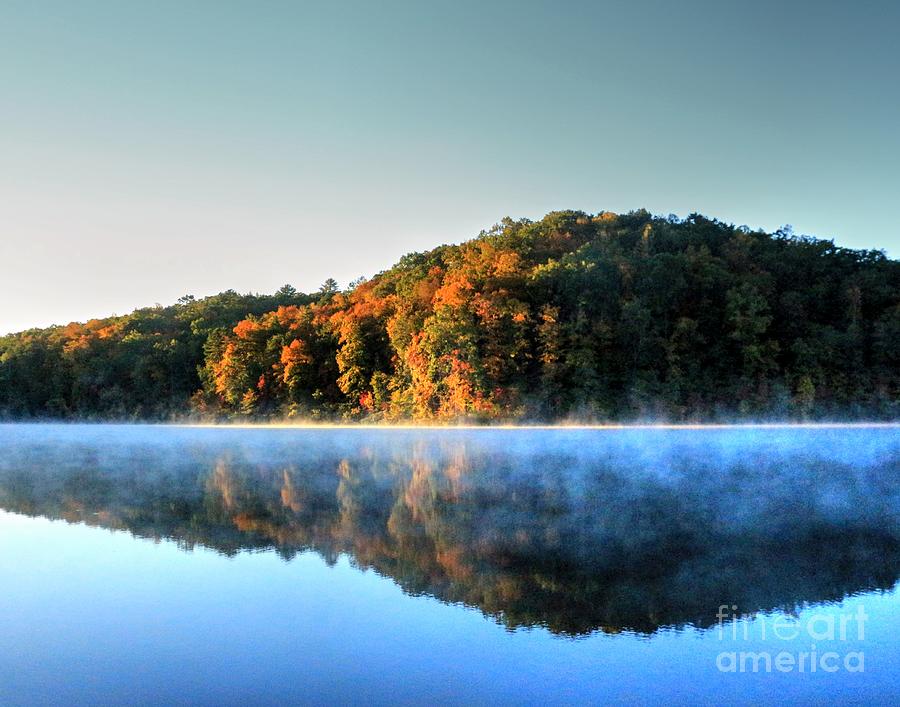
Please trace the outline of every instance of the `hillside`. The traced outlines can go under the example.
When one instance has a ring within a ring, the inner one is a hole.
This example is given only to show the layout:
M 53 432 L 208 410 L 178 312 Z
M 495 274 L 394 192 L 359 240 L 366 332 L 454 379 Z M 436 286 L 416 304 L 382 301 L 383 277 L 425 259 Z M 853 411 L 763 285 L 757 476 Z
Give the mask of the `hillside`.
M 287 286 L 271 297 L 227 292 L 201 300 L 185 297 L 173 306 L 142 309 L 125 316 L 28 331 L 0 338 L 0 417 L 15 419 L 52 418 L 118 419 L 231 418 L 371 419 L 631 420 L 635 419 L 706 420 L 741 418 L 895 418 L 900 416 L 900 264 L 878 251 L 858 251 L 784 231 L 768 234 L 693 215 L 685 219 L 661 218 L 640 210 L 625 215 L 554 212 L 537 222 L 508 220 L 468 242 L 405 256 L 392 268 L 341 293 L 331 281 L 313 296 Z

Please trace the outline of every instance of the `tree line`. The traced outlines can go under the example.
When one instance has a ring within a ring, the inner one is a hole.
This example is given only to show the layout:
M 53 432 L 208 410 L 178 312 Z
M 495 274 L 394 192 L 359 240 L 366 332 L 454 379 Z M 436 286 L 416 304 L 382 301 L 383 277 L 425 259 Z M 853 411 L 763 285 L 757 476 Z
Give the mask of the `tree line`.
M 285 418 L 323 420 L 675 420 L 864 418 L 893 419 L 900 413 L 900 263 L 875 250 L 853 250 L 784 229 L 770 234 L 693 214 L 685 219 L 654 216 L 642 210 L 624 214 L 556 211 L 537 221 L 507 219 L 470 241 L 405 256 L 392 268 L 342 290 L 331 279 L 316 293 L 304 294 L 287 285 L 273 295 L 242 295 L 232 291 L 201 299 L 186 296 L 173 306 L 140 309 L 127 315 L 0 336 L 0 415 L 6 418 L 149 419 Z

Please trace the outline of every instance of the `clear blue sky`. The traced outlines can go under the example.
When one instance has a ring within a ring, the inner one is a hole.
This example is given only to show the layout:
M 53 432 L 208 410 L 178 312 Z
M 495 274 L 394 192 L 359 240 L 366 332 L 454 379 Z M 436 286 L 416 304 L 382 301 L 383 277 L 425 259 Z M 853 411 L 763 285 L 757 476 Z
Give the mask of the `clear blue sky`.
M 171 2 L 7 0 L 0 9 L 0 332 L 129 311 L 135 307 L 228 289 L 270 291 L 287 282 L 312 290 L 330 275 L 342 283 L 387 267 L 406 252 L 466 239 L 505 216 L 538 218 L 550 209 L 625 210 L 643 207 L 660 214 L 699 212 L 738 224 L 774 229 L 783 224 L 851 247 L 884 248 L 895 258 L 900 254 L 896 209 L 900 195 L 900 3 L 894 2 L 467 2 Z

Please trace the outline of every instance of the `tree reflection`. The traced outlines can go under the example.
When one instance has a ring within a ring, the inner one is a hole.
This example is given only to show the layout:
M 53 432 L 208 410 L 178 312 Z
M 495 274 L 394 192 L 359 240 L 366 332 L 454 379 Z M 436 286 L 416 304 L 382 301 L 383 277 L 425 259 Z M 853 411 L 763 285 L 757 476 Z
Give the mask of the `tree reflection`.
M 5 510 L 124 530 L 139 537 L 176 540 L 185 550 L 201 544 L 229 556 L 243 550 L 275 549 L 285 560 L 310 549 L 332 563 L 341 555 L 398 583 L 407 592 L 470 605 L 510 628 L 544 626 L 556 633 L 578 635 L 598 630 L 652 632 L 663 626 L 712 625 L 719 605 L 737 605 L 744 613 L 839 599 L 855 591 L 892 588 L 900 573 L 900 496 L 893 482 L 898 470 L 897 440 L 868 438 L 869 451 L 854 458 L 835 452 L 834 441 L 804 446 L 747 439 L 709 444 L 669 437 L 653 448 L 637 437 L 604 444 L 585 438 L 531 446 L 463 433 L 333 433 L 325 442 L 310 435 L 267 438 L 266 444 L 243 446 L 220 436 L 188 438 L 163 445 L 148 438 L 79 442 L 1 442 L 0 503 Z

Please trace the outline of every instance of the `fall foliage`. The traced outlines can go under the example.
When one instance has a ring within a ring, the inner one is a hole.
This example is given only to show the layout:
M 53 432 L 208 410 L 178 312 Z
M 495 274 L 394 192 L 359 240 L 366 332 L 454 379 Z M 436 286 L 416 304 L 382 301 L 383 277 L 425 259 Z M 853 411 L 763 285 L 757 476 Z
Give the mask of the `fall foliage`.
M 900 405 L 900 264 L 878 251 L 854 251 L 783 229 L 771 235 L 694 215 L 685 219 L 655 217 L 646 212 L 588 214 L 554 211 L 538 222 L 506 220 L 469 242 L 405 256 L 396 266 L 343 292 L 332 279 L 316 294 L 304 295 L 287 286 L 273 296 L 223 294 L 199 300 L 187 297 L 174 306 L 139 310 L 129 315 L 0 337 L 0 415 L 10 418 L 262 418 L 405 420 L 627 420 L 631 419 L 710 420 L 740 416 L 758 418 L 897 417 Z

